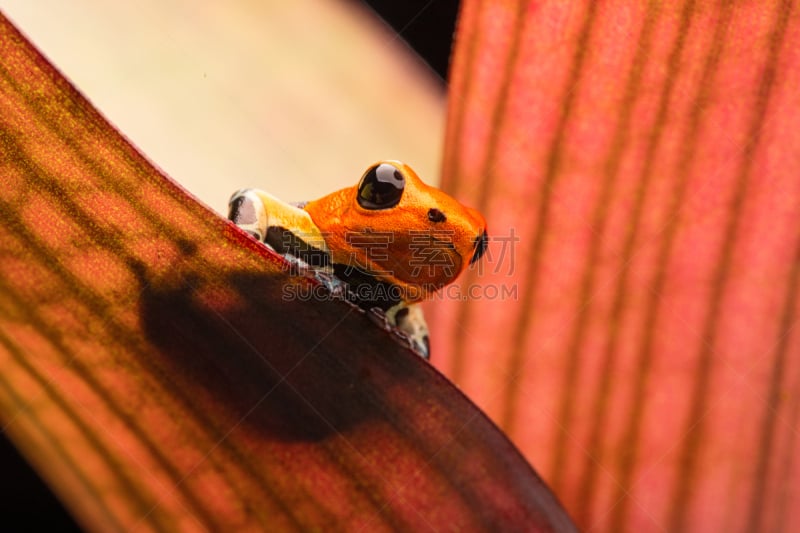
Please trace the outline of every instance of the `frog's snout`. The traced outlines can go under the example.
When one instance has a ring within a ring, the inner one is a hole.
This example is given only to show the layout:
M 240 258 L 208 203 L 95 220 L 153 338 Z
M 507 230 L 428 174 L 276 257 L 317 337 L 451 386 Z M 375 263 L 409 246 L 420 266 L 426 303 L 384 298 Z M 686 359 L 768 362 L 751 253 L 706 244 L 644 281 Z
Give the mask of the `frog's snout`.
M 473 264 L 479 260 L 484 254 L 488 245 L 488 235 L 485 229 L 479 236 L 475 238 L 473 246 L 474 248 L 474 252 L 472 257 L 470 260 L 470 264 Z

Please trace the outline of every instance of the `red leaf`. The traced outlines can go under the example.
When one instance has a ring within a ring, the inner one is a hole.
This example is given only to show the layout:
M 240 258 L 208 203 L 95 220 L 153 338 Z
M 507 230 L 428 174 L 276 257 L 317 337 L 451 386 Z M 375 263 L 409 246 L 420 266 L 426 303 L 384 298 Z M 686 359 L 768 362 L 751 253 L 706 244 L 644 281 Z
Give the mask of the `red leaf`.
M 163 530 L 432 529 L 572 529 L 567 517 L 536 475 L 497 430 L 440 375 L 354 309 L 339 301 L 302 301 L 285 295 L 314 287 L 305 279 L 288 277 L 282 260 L 194 201 L 145 161 L 4 19 L 0 18 L 0 412 L 14 441 L 86 526 L 97 531 L 145 529 Z
M 434 353 L 450 355 L 435 361 L 505 428 L 587 531 L 776 531 L 799 521 L 800 465 L 796 460 L 800 390 L 800 347 L 797 334 L 800 215 L 800 20 L 793 2 L 480 2 L 468 0 L 463 3 L 453 68 L 444 186 L 484 212 L 494 237 L 484 275 L 463 282 L 518 290 L 518 298 L 446 302 L 436 307 Z M 501 258 L 503 239 L 514 235 L 514 258 Z

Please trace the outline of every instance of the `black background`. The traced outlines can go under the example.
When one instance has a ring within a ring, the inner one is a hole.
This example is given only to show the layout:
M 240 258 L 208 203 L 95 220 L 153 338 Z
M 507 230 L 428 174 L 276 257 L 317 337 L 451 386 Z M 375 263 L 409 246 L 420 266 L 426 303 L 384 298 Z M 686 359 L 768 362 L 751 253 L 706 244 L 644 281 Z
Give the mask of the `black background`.
M 366 0 L 363 3 L 368 5 L 404 38 L 407 43 L 443 78 L 446 80 L 453 33 L 459 2 L 454 0 L 372 1 Z
M 60 532 L 81 531 L 33 470 L 29 467 L 6 437 L 4 433 L 0 432 L 0 514 L 5 526 L 17 531 L 36 531 L 45 529 Z M 442 78 L 446 78 L 452 39 L 459 0 L 399 0 L 377 1 L 363 1 L 397 31 Z M 341 0 L 355 2 L 359 0 Z

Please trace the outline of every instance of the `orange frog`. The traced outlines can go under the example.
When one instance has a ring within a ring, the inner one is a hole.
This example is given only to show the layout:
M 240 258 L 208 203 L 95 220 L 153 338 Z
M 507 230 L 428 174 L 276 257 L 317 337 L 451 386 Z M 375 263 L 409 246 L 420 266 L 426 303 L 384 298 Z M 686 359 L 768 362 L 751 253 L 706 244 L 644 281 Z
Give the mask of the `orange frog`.
M 239 190 L 230 199 L 229 219 L 288 259 L 315 270 L 331 274 L 345 283 L 349 295 L 362 309 L 383 311 L 386 321 L 406 335 L 412 347 L 425 358 L 429 357 L 428 329 L 419 303 L 452 281 L 471 264 L 479 260 L 485 251 L 488 240 L 485 219 L 475 210 L 464 206 L 440 190 L 425 184 L 409 166 L 397 161 L 381 161 L 368 168 L 357 186 L 340 190 L 313 201 L 295 205 L 286 204 L 266 192 L 255 189 Z

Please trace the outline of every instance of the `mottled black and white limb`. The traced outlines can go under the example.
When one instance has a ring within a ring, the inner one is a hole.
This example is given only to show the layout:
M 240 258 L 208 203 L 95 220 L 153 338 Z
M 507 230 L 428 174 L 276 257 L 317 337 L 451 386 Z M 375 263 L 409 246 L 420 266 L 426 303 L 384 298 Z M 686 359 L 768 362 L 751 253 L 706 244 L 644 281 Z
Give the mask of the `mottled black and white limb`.
M 386 313 L 387 321 L 394 326 L 407 335 L 411 344 L 413 349 L 419 353 L 424 359 L 429 359 L 430 353 L 429 330 L 424 315 L 421 304 L 409 304 L 401 303 L 389 309 Z

